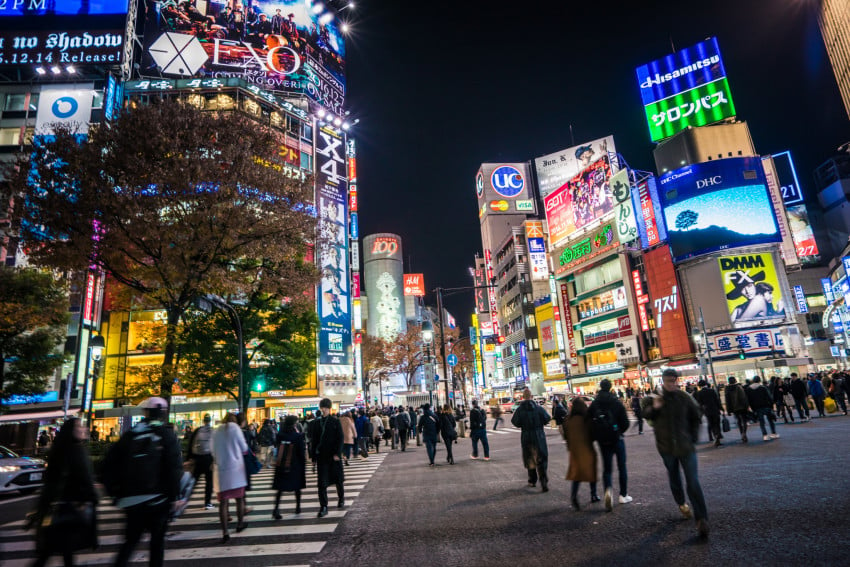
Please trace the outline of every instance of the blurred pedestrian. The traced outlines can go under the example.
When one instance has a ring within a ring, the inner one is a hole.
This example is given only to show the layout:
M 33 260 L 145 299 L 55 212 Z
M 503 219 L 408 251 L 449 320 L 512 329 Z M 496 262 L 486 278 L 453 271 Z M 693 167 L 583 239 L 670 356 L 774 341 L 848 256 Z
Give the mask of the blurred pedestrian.
M 371 411 L 370 418 L 368 424 L 370 433 L 369 438 L 374 447 L 376 453 L 380 453 L 380 446 L 383 435 L 383 423 L 381 419 L 375 411 Z
M 812 398 L 819 415 L 821 418 L 825 417 L 824 401 L 825 397 L 825 391 L 819 376 L 818 374 L 813 373 L 809 375 L 808 388 L 809 394 Z
M 205 414 L 203 418 L 203 425 L 197 428 L 193 433 L 188 445 L 188 459 L 193 462 L 193 475 L 197 486 L 198 481 L 203 474 L 205 480 L 204 499 L 204 508 L 209 509 L 215 508 L 212 502 L 213 476 L 212 437 L 213 433 L 210 414 Z
M 359 458 L 368 458 L 368 445 L 371 436 L 370 433 L 371 426 L 370 419 L 366 416 L 364 408 L 360 408 L 356 419 L 355 424 L 359 454 Z M 377 448 L 379 444 L 376 444 L 376 450 Z
M 410 427 L 409 434 L 411 439 L 416 438 L 416 445 L 419 446 L 421 445 L 421 441 L 419 436 L 417 433 L 417 413 L 412 406 L 408 406 L 408 412 Z
M 798 375 L 797 373 L 791 373 L 791 382 L 790 387 L 792 396 L 794 400 L 798 415 L 801 422 L 810 421 L 810 414 L 807 402 L 807 398 L 808 392 L 806 384 Z
M 837 405 L 841 407 L 843 415 L 847 416 L 847 407 L 844 400 L 844 379 L 840 373 L 835 373 L 833 376 L 830 384 L 828 394 L 833 398 Z
M 749 404 L 752 410 L 756 414 L 763 436 L 763 440 L 766 441 L 779 438 L 775 426 L 775 416 L 772 409 L 773 404 L 773 400 L 767 388 L 762 385 L 760 376 L 756 376 L 750 385 L 746 388 L 746 392 Z M 765 418 L 769 423 L 771 432 L 769 436 L 765 425 Z
M 396 426 L 398 430 L 400 449 L 402 452 L 406 451 L 409 432 L 411 425 L 410 418 L 406 410 L 401 406 L 399 406 L 396 416 Z
M 532 393 L 527 387 L 523 392 L 523 400 L 512 416 L 512 424 L 516 427 L 521 429 L 521 442 L 523 463 L 528 472 L 528 487 L 535 487 L 538 479 L 541 481 L 542 492 L 548 492 L 548 448 L 545 435 L 544 427 L 551 419 L 550 415 L 540 406 L 532 400 Z
M 354 448 L 357 437 L 357 432 L 355 424 L 350 412 L 344 412 L 339 419 L 343 433 L 344 440 L 343 445 L 344 464 L 348 467 L 352 449 Z
M 319 406 L 321 414 L 311 425 L 309 433 L 311 438 L 312 456 L 317 468 L 317 481 L 320 509 L 318 517 L 325 517 L 328 513 L 328 501 L 327 488 L 331 483 L 335 483 L 338 499 L 338 508 L 344 508 L 344 476 L 341 457 L 344 440 L 343 431 L 338 418 L 330 413 L 332 403 L 329 398 L 322 398 Z
M 699 390 L 694 393 L 694 398 L 700 406 L 703 413 L 706 416 L 709 435 L 709 441 L 714 440 L 714 446 L 717 447 L 721 446 L 722 433 L 721 432 L 721 416 L 722 408 L 719 396 L 716 390 L 710 386 L 706 380 L 703 379 L 698 382 Z
M 777 376 L 773 376 L 770 381 L 769 390 L 773 399 L 776 409 L 777 415 L 782 417 L 786 425 L 789 421 L 789 416 L 792 423 L 796 420 L 794 420 L 792 408 L 786 405 L 786 395 L 790 393 L 788 388 L 782 380 L 782 379 Z
M 264 467 L 268 467 L 272 459 L 274 452 L 274 447 L 277 434 L 274 425 L 274 420 L 264 420 L 264 423 L 258 435 L 259 453 L 259 458 Z
M 552 416 L 556 425 L 561 431 L 562 436 L 564 436 L 563 427 L 562 427 L 568 416 L 568 411 L 566 406 L 566 402 L 561 403 L 557 397 L 554 397 L 552 403 L 553 403 Z
M 742 442 L 747 443 L 748 439 L 747 435 L 748 419 L 747 417 L 749 404 L 746 393 L 734 376 L 730 376 L 724 392 L 725 395 L 726 409 L 727 414 L 734 414 L 737 422 Z
M 597 455 L 593 445 L 587 405 L 581 397 L 576 397 L 573 401 L 569 415 L 562 425 L 562 430 L 567 446 L 569 458 L 569 462 L 566 480 L 572 481 L 571 490 L 571 504 L 576 511 L 580 510 L 578 495 L 579 486 L 582 481 L 590 483 L 591 503 L 600 502 L 597 492 Z
M 245 456 L 251 451 L 233 413 L 228 413 L 221 424 L 215 429 L 212 439 L 212 453 L 214 461 L 214 483 L 219 503 L 219 517 L 222 530 L 222 543 L 227 543 L 230 539 L 228 527 L 229 513 L 229 500 L 236 499 L 237 522 L 236 533 L 242 532 L 247 526 L 244 520 L 246 512 L 246 490 L 248 483 L 248 477 L 245 465 Z
M 447 453 L 447 461 L 450 465 L 454 465 L 453 452 L 453 445 L 458 437 L 456 426 L 456 421 L 451 408 L 449 404 L 445 404 L 439 415 L 439 419 L 440 435 L 446 447 Z
M 95 511 L 98 499 L 94 486 L 91 459 L 84 444 L 86 432 L 79 418 L 72 417 L 64 422 L 49 452 L 43 485 L 36 510 L 31 520 L 36 526 L 36 549 L 38 556 L 33 567 L 43 567 L 53 554 L 62 555 L 65 567 L 73 566 L 73 553 L 86 548 L 97 548 L 97 540 Z
M 700 409 L 695 400 L 679 388 L 679 373 L 669 368 L 662 372 L 661 392 L 644 398 L 643 407 L 644 417 L 652 423 L 655 432 L 656 446 L 667 470 L 670 487 L 681 514 L 686 518 L 694 516 L 699 536 L 704 539 L 709 536 L 709 529 L 707 509 L 698 476 L 697 461 L 694 444 L 697 438 L 701 419 Z M 685 492 L 682 486 L 680 467 L 684 472 L 688 495 L 693 509 L 685 502 Z
M 430 467 L 435 467 L 435 459 L 438 436 L 440 429 L 438 420 L 431 409 L 430 404 L 426 403 L 421 406 L 423 412 L 418 421 L 418 431 L 422 434 L 422 439 L 425 444 Z
M 472 459 L 478 459 L 478 443 L 481 442 L 485 461 L 490 461 L 489 443 L 487 437 L 486 418 L 486 412 L 479 407 L 479 403 L 477 399 L 472 399 L 472 409 L 469 414 L 470 424 L 470 433 L 472 444 Z
M 631 502 L 632 498 L 627 492 L 628 480 L 626 462 L 626 451 L 623 436 L 630 425 L 625 408 L 620 399 L 611 392 L 611 382 L 607 379 L 602 379 L 599 384 L 600 389 L 588 410 L 588 414 L 591 421 L 591 433 L 599 445 L 603 463 L 604 504 L 607 511 L 611 511 L 613 507 L 612 478 L 613 468 L 613 461 L 616 456 L 618 470 L 619 501 L 622 505 Z
M 282 517 L 279 512 L 279 503 L 283 492 L 294 492 L 296 504 L 294 514 L 300 514 L 302 490 L 306 488 L 306 464 L 304 435 L 296 428 L 298 421 L 295 416 L 286 416 L 283 426 L 277 437 L 277 456 L 275 472 L 272 488 L 276 490 L 274 509 L 272 513 L 272 518 L 279 521 Z
M 493 430 L 495 431 L 499 423 L 503 423 L 505 421 L 502 417 L 502 409 L 498 403 L 491 407 L 490 412 L 494 420 Z
M 638 431 L 639 435 L 643 435 L 643 423 L 644 421 L 641 406 L 642 393 L 636 389 L 631 397 L 631 407 L 638 424 Z

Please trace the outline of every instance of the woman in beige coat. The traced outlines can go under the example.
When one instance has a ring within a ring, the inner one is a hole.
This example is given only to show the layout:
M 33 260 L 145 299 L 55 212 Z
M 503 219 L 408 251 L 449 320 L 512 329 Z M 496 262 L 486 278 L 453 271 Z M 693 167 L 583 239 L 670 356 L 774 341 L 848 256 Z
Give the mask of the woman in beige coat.
M 572 481 L 571 494 L 571 502 L 574 509 L 578 511 L 580 507 L 577 496 L 580 482 L 590 482 L 591 503 L 600 501 L 597 492 L 597 457 L 591 436 L 587 404 L 578 396 L 573 402 L 569 416 L 563 425 L 569 456 L 569 464 L 566 479 Z
M 341 415 L 340 420 L 344 436 L 343 453 L 345 465 L 349 465 L 349 459 L 351 455 L 351 451 L 354 446 L 357 435 L 356 429 L 353 418 L 349 412 L 346 412 Z

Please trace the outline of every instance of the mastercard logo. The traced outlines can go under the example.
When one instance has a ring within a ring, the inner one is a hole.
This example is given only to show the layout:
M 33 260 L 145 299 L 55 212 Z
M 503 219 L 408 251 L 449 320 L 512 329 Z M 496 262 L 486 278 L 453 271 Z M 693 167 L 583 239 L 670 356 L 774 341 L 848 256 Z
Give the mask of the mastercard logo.
M 491 201 L 489 205 L 491 210 L 495 212 L 505 212 L 509 210 L 509 205 L 507 201 L 503 200 L 496 201 Z

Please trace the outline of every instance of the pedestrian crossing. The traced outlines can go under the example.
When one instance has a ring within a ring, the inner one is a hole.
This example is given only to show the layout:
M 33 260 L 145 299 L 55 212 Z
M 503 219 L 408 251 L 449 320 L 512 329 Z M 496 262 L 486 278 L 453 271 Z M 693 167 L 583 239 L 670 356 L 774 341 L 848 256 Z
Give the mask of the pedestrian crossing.
M 315 474 L 308 463 L 307 488 L 302 492 L 301 515 L 294 514 L 295 500 L 293 493 L 284 493 L 280 503 L 281 521 L 272 520 L 275 491 L 271 488 L 273 469 L 265 468 L 252 477 L 252 490 L 247 492 L 247 503 L 251 511 L 246 517 L 247 530 L 235 534 L 235 504 L 230 503 L 230 513 L 234 521 L 230 525 L 230 541 L 225 545 L 220 543 L 221 533 L 218 508 L 208 510 L 204 508 L 204 478 L 200 479 L 189 504 L 182 516 L 170 524 L 166 539 L 165 562 L 171 565 L 207 567 L 221 559 L 222 565 L 247 564 L 270 566 L 288 566 L 308 565 L 320 551 L 385 458 L 387 453 L 372 454 L 366 459 L 350 459 L 350 466 L 345 466 L 345 509 L 338 509 L 334 485 L 327 490 L 330 504 L 328 516 L 317 518 L 319 507 Z M 113 564 L 123 539 L 124 512 L 111 505 L 111 499 L 104 498 L 98 508 L 99 547 L 96 551 L 86 550 L 75 555 L 75 564 L 84 565 Z M 30 565 L 36 556 L 34 531 L 23 531 L 23 519 L 0 526 L 0 558 L 4 567 L 21 567 Z M 148 563 L 148 538 L 146 534 L 131 558 L 131 563 Z M 62 566 L 62 558 L 57 556 L 51 559 L 47 566 Z

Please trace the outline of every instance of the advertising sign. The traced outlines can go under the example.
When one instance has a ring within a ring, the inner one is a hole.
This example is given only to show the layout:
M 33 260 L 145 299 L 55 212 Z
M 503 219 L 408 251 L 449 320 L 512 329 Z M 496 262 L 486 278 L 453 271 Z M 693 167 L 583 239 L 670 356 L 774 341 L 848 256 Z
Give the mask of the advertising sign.
M 609 312 L 625 308 L 628 304 L 626 292 L 624 285 L 614 289 L 603 292 L 595 296 L 581 300 L 576 306 L 579 320 L 583 320 L 589 318 Z
M 536 214 L 536 207 L 531 186 L 531 180 L 528 163 L 505 163 L 501 164 L 483 163 L 475 178 L 476 192 L 479 208 L 484 207 L 483 215 L 504 214 Z
M 801 203 L 796 205 L 786 206 L 786 211 L 791 234 L 795 247 L 797 255 L 802 263 L 810 264 L 819 262 L 820 256 L 818 247 L 809 217 L 808 211 L 806 205 Z
M 623 243 L 629 243 L 638 238 L 638 230 L 636 218 L 635 209 L 633 202 L 628 170 L 624 169 L 611 177 L 609 184 L 615 201 L 615 208 L 614 221 L 616 225 L 619 240 Z
M 607 155 L 599 159 L 544 199 L 544 206 L 552 243 L 557 243 L 570 236 L 571 234 L 612 211 L 614 207 L 614 201 L 609 185 L 611 174 L 610 160 Z
M 347 205 L 348 201 L 343 139 L 331 129 L 323 128 L 317 137 L 316 158 L 316 179 L 318 210 L 324 231 L 330 242 L 320 250 L 319 258 L 322 274 L 319 299 L 319 365 L 339 365 L 353 368 L 351 357 L 352 336 L 350 281 L 348 269 Z
M 423 274 L 404 274 L 404 296 L 424 296 L 426 293 Z
M 555 269 L 557 278 L 562 276 L 595 257 L 620 246 L 612 224 L 607 224 L 598 231 L 583 237 L 569 241 L 564 247 L 555 250 L 556 265 Z
M 770 196 L 781 239 L 781 244 L 780 248 L 783 261 L 787 269 L 792 269 L 800 267 L 800 261 L 797 255 L 795 246 L 782 198 L 782 194 L 776 174 L 772 157 L 762 157 L 762 164 L 769 195 Z
M 571 308 L 569 303 L 568 290 L 568 284 L 562 283 L 560 287 L 563 320 L 567 338 L 567 356 L 572 366 L 578 366 L 577 349 L 572 321 Z
M 35 130 L 37 135 L 49 135 L 54 133 L 56 125 L 61 125 L 70 127 L 80 134 L 86 133 L 90 122 L 93 97 L 92 90 L 94 85 L 90 84 L 66 85 L 43 85 L 39 98 Z
M 529 262 L 531 273 L 531 279 L 535 281 L 543 281 L 548 279 L 549 272 L 548 268 L 545 242 L 543 238 L 527 238 L 529 258 Z
M 719 358 L 730 356 L 737 356 L 742 350 L 745 355 L 755 355 L 779 353 L 785 353 L 785 343 L 781 328 L 765 328 L 748 331 L 735 331 L 708 336 L 708 340 L 714 357 Z
M 562 186 L 579 173 L 603 157 L 608 157 L 610 162 L 616 166 L 619 163 L 615 160 L 617 154 L 613 136 L 609 136 L 571 147 L 564 150 L 535 159 L 535 169 L 537 174 L 540 197 L 544 198 Z
M 682 304 L 681 292 L 668 246 L 664 245 L 644 253 L 644 258 L 650 302 L 653 311 L 659 346 L 662 357 L 667 358 L 688 354 L 692 352 L 689 337 L 689 331 Z
M 50 68 L 54 65 L 78 67 L 92 65 L 107 66 L 120 65 L 122 61 L 128 4 L 127 0 L 104 0 L 84 3 L 68 0 L 8 0 L 0 3 L 0 67 L 22 66 Z
M 835 300 L 835 298 L 831 280 L 828 278 L 822 278 L 821 280 L 823 291 L 824 297 L 827 303 L 827 305 L 831 305 Z
M 794 289 L 795 299 L 796 299 L 799 313 L 803 314 L 809 311 L 805 294 L 802 285 L 795 285 L 793 289 Z
M 722 256 L 718 258 L 723 285 L 731 320 L 733 324 L 754 322 L 773 319 L 784 319 L 786 314 L 782 293 L 772 255 L 767 253 L 733 256 Z
M 640 214 L 638 218 L 638 226 L 641 236 L 643 247 L 653 246 L 667 239 L 667 236 L 660 207 L 660 200 L 658 196 L 655 176 L 650 175 L 637 182 L 638 198 L 640 209 Z
M 633 337 L 623 340 L 617 341 L 614 348 L 617 360 L 621 365 L 625 365 L 634 363 L 640 360 L 640 354 L 637 339 Z
M 639 318 L 641 326 L 641 330 L 645 332 L 650 330 L 649 317 L 648 311 L 646 305 L 650 300 L 648 295 L 644 294 L 640 271 L 638 270 L 632 270 L 632 281 L 637 303 Z
M 652 141 L 658 141 L 690 126 L 701 126 L 736 115 L 726 78 L 726 74 L 716 38 L 710 38 L 702 42 L 641 66 L 635 69 Z
M 304 2 L 300 0 L 256 0 L 247 4 L 206 2 L 188 9 L 169 1 L 154 1 L 157 18 L 147 18 L 143 31 L 145 50 L 141 72 L 145 76 L 169 75 L 187 77 L 229 78 L 238 77 L 265 89 L 303 94 L 335 113 L 341 113 L 345 95 L 345 47 L 340 22 L 334 11 L 319 3 Z
M 760 159 L 752 157 L 726 159 L 691 165 L 665 174 L 660 179 L 660 195 L 669 242 L 675 262 L 716 250 L 781 241 L 781 237 L 768 191 Z M 741 211 L 746 211 L 746 222 L 742 222 Z
M 789 151 L 785 151 L 772 156 L 777 175 L 781 188 L 783 201 L 786 206 L 796 205 L 804 202 L 804 198 L 794 164 Z
M 489 313 L 489 305 L 486 285 L 485 271 L 482 266 L 474 271 L 474 278 L 476 305 L 476 312 L 483 316 Z

